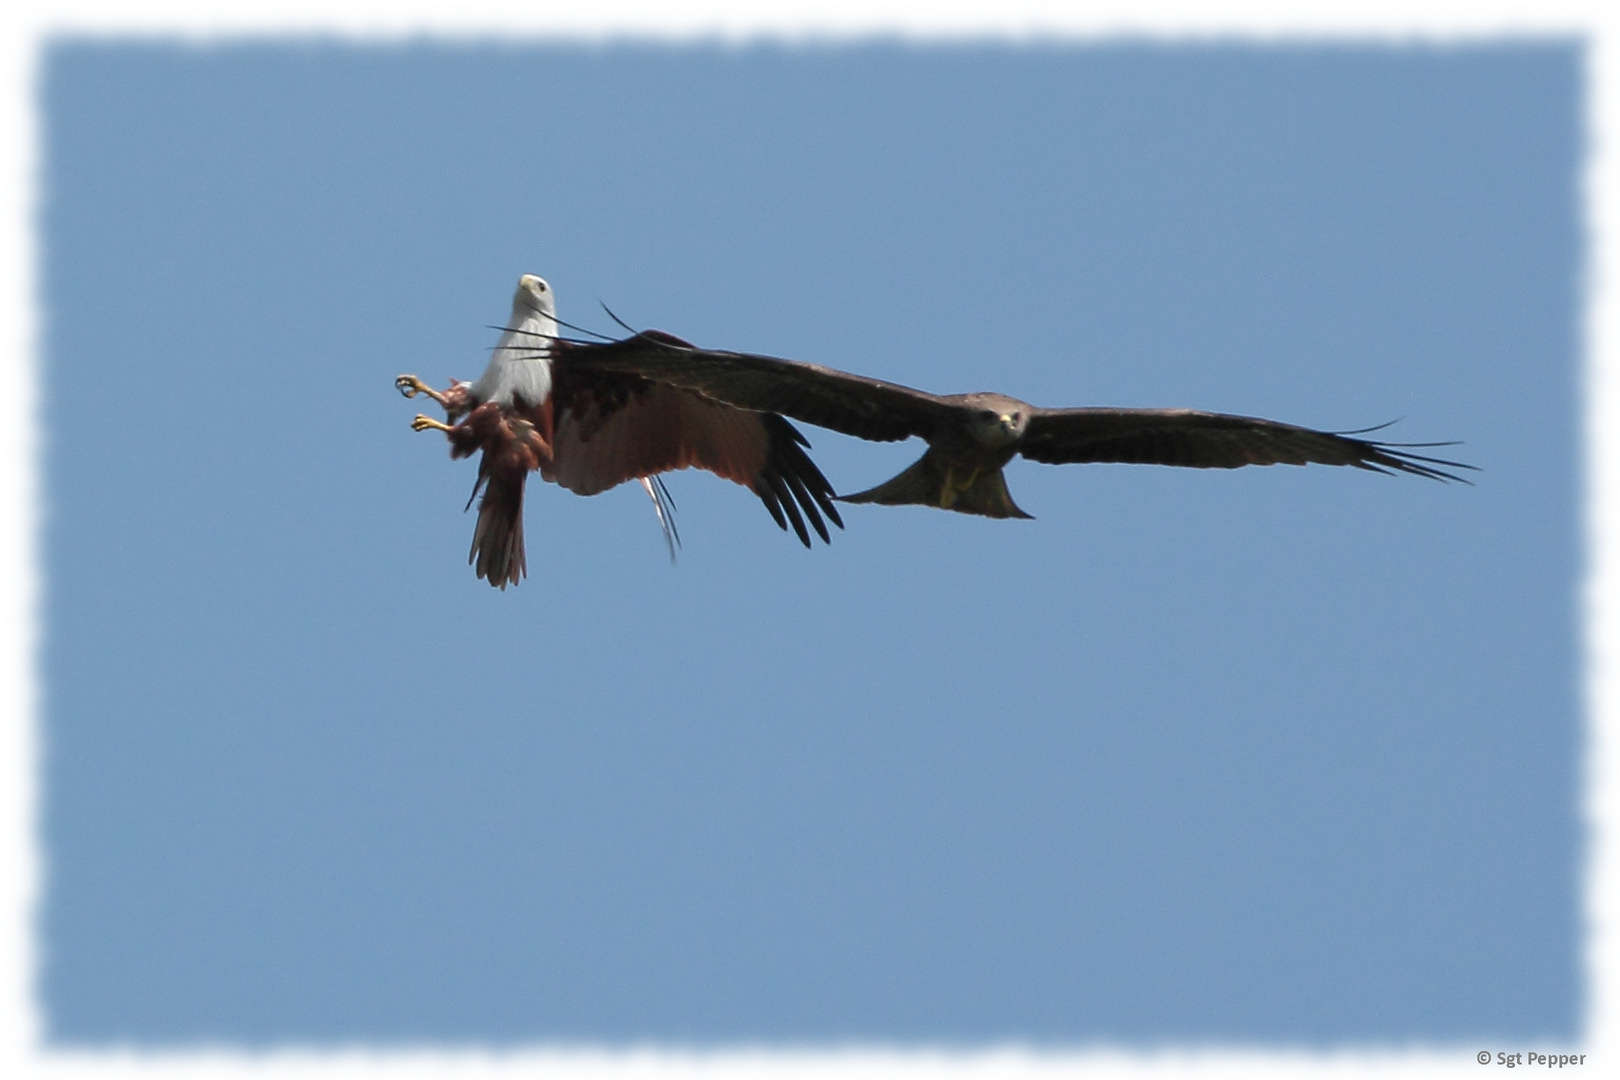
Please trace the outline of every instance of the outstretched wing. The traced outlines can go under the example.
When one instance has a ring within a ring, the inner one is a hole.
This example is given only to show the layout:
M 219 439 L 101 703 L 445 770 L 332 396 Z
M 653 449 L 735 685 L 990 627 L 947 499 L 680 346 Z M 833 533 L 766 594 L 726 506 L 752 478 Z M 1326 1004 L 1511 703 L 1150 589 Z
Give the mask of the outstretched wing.
M 779 414 L 865 440 L 898 441 L 914 436 L 929 437 L 941 421 L 950 423 L 958 410 L 939 397 L 907 387 L 807 363 L 757 355 L 701 349 L 660 331 L 647 331 L 620 341 L 601 343 L 565 343 L 569 362 L 599 370 L 633 374 L 703 393 L 714 400 L 745 409 Z
M 575 363 L 571 351 L 554 364 L 555 435 L 553 460 L 541 476 L 579 494 L 593 495 L 628 480 L 691 467 L 701 468 L 751 489 L 781 528 L 791 528 L 807 547 L 810 542 L 806 521 L 825 542 L 831 538 L 822 516 L 842 528 L 828 481 L 804 451 L 808 441 L 782 417 L 728 406 L 691 390 Z
M 1404 472 L 1441 480 L 1469 481 L 1450 470 L 1475 468 L 1459 462 L 1411 453 L 1411 449 L 1452 444 L 1393 444 L 1352 437 L 1357 433 L 1329 433 L 1264 419 L 1180 409 L 1079 408 L 1054 410 L 1038 409 L 1031 419 L 1019 450 L 1025 457 L 1050 464 L 1099 462 L 1142 463 L 1205 468 L 1235 468 L 1248 465 L 1307 464 L 1347 465 L 1385 473 Z

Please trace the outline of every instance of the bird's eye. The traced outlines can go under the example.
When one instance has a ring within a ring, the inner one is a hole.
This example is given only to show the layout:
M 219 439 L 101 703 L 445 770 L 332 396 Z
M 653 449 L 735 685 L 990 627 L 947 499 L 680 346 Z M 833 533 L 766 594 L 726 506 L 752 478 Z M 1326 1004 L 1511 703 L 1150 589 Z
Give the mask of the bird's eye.
M 996 412 L 989 410 L 981 410 L 979 415 L 981 420 L 988 421 L 996 421 L 998 418 Z

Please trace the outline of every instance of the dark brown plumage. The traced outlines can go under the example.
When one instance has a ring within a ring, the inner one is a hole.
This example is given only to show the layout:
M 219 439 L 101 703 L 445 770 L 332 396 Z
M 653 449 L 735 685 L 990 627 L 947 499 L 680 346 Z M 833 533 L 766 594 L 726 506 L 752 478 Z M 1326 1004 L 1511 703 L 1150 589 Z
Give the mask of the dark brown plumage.
M 633 372 L 742 408 L 771 412 L 868 440 L 897 441 L 916 435 L 930 444 L 923 457 L 899 475 L 873 489 L 840 498 L 844 501 L 926 505 L 992 517 L 1030 517 L 1011 500 L 1001 468 L 1015 455 L 1050 464 L 1097 462 L 1137 463 L 1209 468 L 1311 463 L 1352 466 L 1382 473 L 1408 473 L 1440 480 L 1465 480 L 1454 472 L 1473 466 L 1418 454 L 1411 450 L 1450 444 L 1395 444 L 1354 437 L 1365 432 L 1329 433 L 1264 419 L 1180 409 L 1075 408 L 1047 409 L 996 393 L 942 396 L 817 365 L 757 355 L 698 349 L 654 331 L 615 342 L 580 346 L 594 369 Z
M 475 382 L 456 381 L 445 391 L 431 389 L 414 375 L 401 375 L 395 385 L 407 396 L 427 395 L 445 408 L 447 423 L 418 414 L 413 429 L 444 431 L 455 459 L 482 452 L 474 497 L 483 492 L 469 558 L 478 576 L 501 588 L 518 583 L 527 571 L 522 528 L 523 491 L 529 471 L 580 495 L 593 495 L 632 479 L 639 481 L 653 499 L 673 555 L 675 539 L 667 497 L 654 479 L 663 472 L 695 466 L 753 490 L 781 529 L 791 528 L 807 548 L 811 530 L 830 543 L 826 519 L 842 528 L 829 483 L 805 452 L 806 439 L 780 415 L 734 407 L 693 390 L 667 384 L 631 371 L 595 369 L 589 348 L 556 338 L 554 299 L 546 282 L 529 274 L 519 281 L 511 318 L 483 376 Z M 690 348 L 676 338 L 663 338 L 672 347 Z
M 733 407 L 693 391 L 618 372 L 593 370 L 589 352 L 564 340 L 551 346 L 557 438 L 554 459 L 541 469 L 542 477 L 580 495 L 593 495 L 629 480 L 694 466 L 746 487 L 760 499 L 780 529 L 792 529 L 805 547 L 811 547 L 810 529 L 826 543 L 831 537 L 823 516 L 842 529 L 830 484 L 805 451 L 809 445 L 801 433 L 779 415 Z
M 522 504 L 527 475 L 550 459 L 551 447 L 533 419 L 489 402 L 470 410 L 463 421 L 447 432 L 453 459 L 483 451 L 472 497 L 483 491 L 469 558 L 478 576 L 503 589 L 507 583 L 516 584 L 527 571 L 522 529 Z

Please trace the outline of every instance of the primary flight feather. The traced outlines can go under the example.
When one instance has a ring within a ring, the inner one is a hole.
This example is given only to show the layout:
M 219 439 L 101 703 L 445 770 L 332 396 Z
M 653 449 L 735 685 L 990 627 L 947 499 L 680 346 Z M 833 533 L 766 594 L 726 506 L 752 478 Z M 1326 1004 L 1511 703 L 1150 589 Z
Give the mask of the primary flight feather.
M 658 332 L 644 332 L 620 341 L 580 346 L 596 369 L 635 372 L 740 408 L 770 412 L 867 440 L 898 441 L 916 435 L 929 444 L 922 458 L 894 478 L 867 491 L 840 497 L 841 501 L 893 505 L 918 504 L 991 517 L 1029 517 L 1010 497 L 1002 469 L 1015 454 L 1048 464 L 1099 462 L 1142 463 L 1208 468 L 1315 463 L 1465 482 L 1455 471 L 1474 467 L 1411 451 L 1445 444 L 1397 444 L 1354 437 L 1358 434 L 1325 432 L 1265 419 L 1181 409 L 1078 408 L 1046 409 L 995 392 L 943 396 L 814 364 L 757 355 L 700 349 Z
M 673 553 L 675 540 L 669 500 L 657 475 L 694 466 L 750 488 L 784 531 L 790 526 L 807 548 L 810 529 L 829 542 L 825 519 L 842 528 L 829 483 L 804 451 L 809 444 L 789 422 L 769 411 L 735 407 L 693 390 L 627 370 L 596 367 L 591 348 L 559 337 L 552 288 L 541 277 L 523 275 L 514 297 L 511 317 L 483 375 L 476 382 L 454 381 L 446 391 L 435 391 L 414 375 L 400 375 L 395 384 L 407 397 L 426 395 L 444 407 L 448 424 L 418 413 L 413 429 L 444 431 L 455 459 L 482 452 L 473 497 L 482 493 L 469 560 L 478 576 L 501 588 L 518 583 L 527 571 L 521 518 L 524 487 L 529 471 L 580 495 L 592 495 L 636 478 L 652 498 Z M 685 346 L 677 338 L 663 337 L 670 346 Z

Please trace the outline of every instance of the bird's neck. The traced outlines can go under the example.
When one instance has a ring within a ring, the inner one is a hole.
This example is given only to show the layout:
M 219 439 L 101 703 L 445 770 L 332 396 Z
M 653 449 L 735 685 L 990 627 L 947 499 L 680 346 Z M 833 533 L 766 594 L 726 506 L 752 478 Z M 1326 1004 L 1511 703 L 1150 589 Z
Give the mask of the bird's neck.
M 530 310 L 522 313 L 521 321 L 511 323 L 494 350 L 488 367 L 470 391 L 470 396 L 481 402 L 491 402 L 509 408 L 521 405 L 538 406 L 549 399 L 551 391 L 551 351 L 557 328 L 555 317 L 548 313 Z M 514 312 L 515 321 L 520 313 Z

